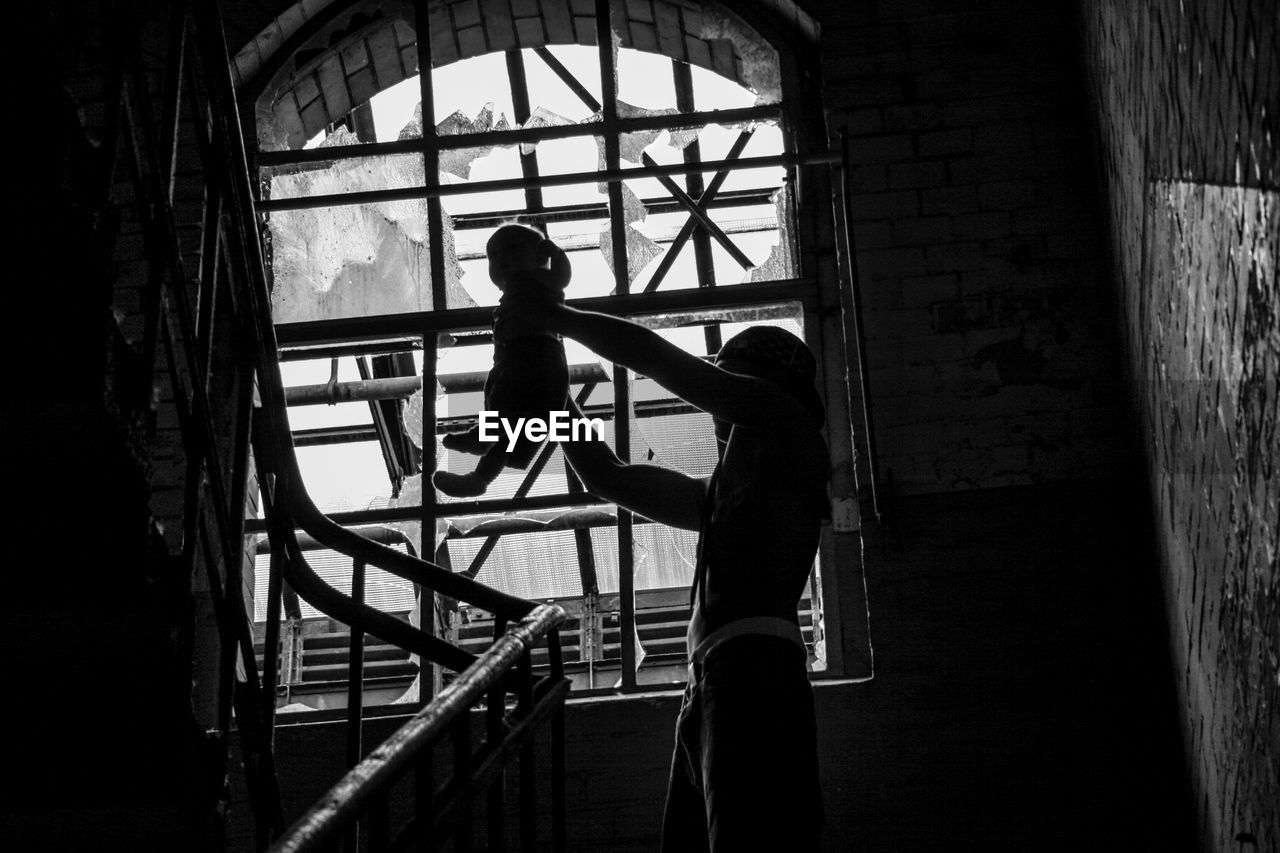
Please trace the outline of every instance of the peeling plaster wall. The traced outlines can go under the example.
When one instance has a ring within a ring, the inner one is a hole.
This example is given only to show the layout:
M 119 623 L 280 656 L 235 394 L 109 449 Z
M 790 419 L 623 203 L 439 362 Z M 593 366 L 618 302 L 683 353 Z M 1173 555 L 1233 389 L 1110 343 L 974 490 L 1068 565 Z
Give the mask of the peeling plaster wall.
M 1154 505 L 1185 736 L 1203 844 L 1211 850 L 1280 850 L 1280 552 L 1279 473 L 1280 290 L 1277 285 L 1280 226 L 1275 110 L 1280 98 L 1277 40 L 1280 22 L 1275 3 L 1261 1 L 1128 3 L 1085 1 L 1088 61 L 1092 67 L 1131 373 Z

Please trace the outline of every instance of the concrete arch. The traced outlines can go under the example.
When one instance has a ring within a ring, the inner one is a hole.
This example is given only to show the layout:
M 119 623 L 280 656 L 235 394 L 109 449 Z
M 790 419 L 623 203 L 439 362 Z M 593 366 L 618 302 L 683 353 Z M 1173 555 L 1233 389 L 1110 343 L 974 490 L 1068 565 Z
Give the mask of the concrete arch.
M 279 13 L 235 54 L 232 67 L 244 103 L 254 105 L 261 144 L 264 149 L 295 148 L 381 91 L 419 72 L 413 4 L 404 0 L 300 0 Z M 763 100 L 775 101 L 783 96 L 780 80 L 792 76 L 779 68 L 805 55 L 800 46 L 811 43 L 815 57 L 818 31 L 813 19 L 788 0 L 773 0 L 725 5 L 713 0 L 627 0 L 613 3 L 613 28 L 622 47 L 663 54 L 710 70 L 757 92 Z M 594 0 L 429 0 L 432 63 L 437 67 L 475 56 L 511 49 L 570 44 L 596 45 Z

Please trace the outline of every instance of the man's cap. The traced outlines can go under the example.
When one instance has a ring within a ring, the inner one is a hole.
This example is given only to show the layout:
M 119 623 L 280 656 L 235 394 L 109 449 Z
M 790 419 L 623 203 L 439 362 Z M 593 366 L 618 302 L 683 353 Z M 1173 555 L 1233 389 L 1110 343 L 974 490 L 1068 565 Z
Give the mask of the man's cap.
M 780 384 L 809 410 L 819 426 L 825 419 L 825 410 L 814 385 L 817 374 L 816 358 L 804 342 L 792 333 L 775 326 L 755 326 L 744 330 L 723 344 L 716 357 L 717 362 L 728 359 L 746 362 L 760 369 L 762 373 L 780 374 Z

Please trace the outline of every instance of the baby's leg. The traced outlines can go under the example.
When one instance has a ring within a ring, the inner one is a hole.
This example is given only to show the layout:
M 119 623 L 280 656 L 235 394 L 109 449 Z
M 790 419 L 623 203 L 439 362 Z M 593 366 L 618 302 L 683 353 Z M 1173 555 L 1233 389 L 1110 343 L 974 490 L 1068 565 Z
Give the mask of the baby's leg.
M 515 443 L 514 447 L 509 450 L 505 464 L 512 467 L 526 470 L 544 443 L 543 441 L 532 441 L 525 437 L 522 433 Z
M 506 449 L 499 443 L 493 443 L 488 445 L 473 471 L 467 474 L 458 474 L 447 471 L 437 471 L 433 477 L 433 484 L 444 493 L 456 497 L 476 497 L 484 494 L 488 487 L 503 469 L 506 464 Z
M 493 442 L 485 442 L 480 439 L 479 432 L 479 425 L 461 433 L 449 433 L 442 436 L 441 443 L 445 448 L 472 455 L 482 455 L 492 446 Z

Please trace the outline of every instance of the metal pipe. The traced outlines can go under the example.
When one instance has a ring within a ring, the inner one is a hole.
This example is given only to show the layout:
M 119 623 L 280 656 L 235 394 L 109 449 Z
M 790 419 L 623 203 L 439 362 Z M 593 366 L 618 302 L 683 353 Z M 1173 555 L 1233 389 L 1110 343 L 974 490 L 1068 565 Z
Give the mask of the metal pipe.
M 854 248 L 850 145 L 847 127 L 842 127 L 840 132 L 841 140 L 842 191 L 843 211 L 843 234 L 849 273 L 860 388 L 864 418 L 864 428 L 870 474 L 870 486 L 873 510 L 878 522 L 880 518 L 878 460 L 872 412 L 872 403 L 866 349 L 860 282 Z
M 348 381 L 339 383 L 286 387 L 285 392 L 286 404 L 292 406 L 327 404 L 331 405 L 342 402 L 369 401 L 407 398 L 422 389 L 422 376 L 411 376 Z M 482 391 L 488 375 L 486 371 L 439 375 L 438 380 L 448 394 Z M 598 364 L 584 364 L 570 366 L 569 381 L 573 384 L 607 382 L 610 378 Z

